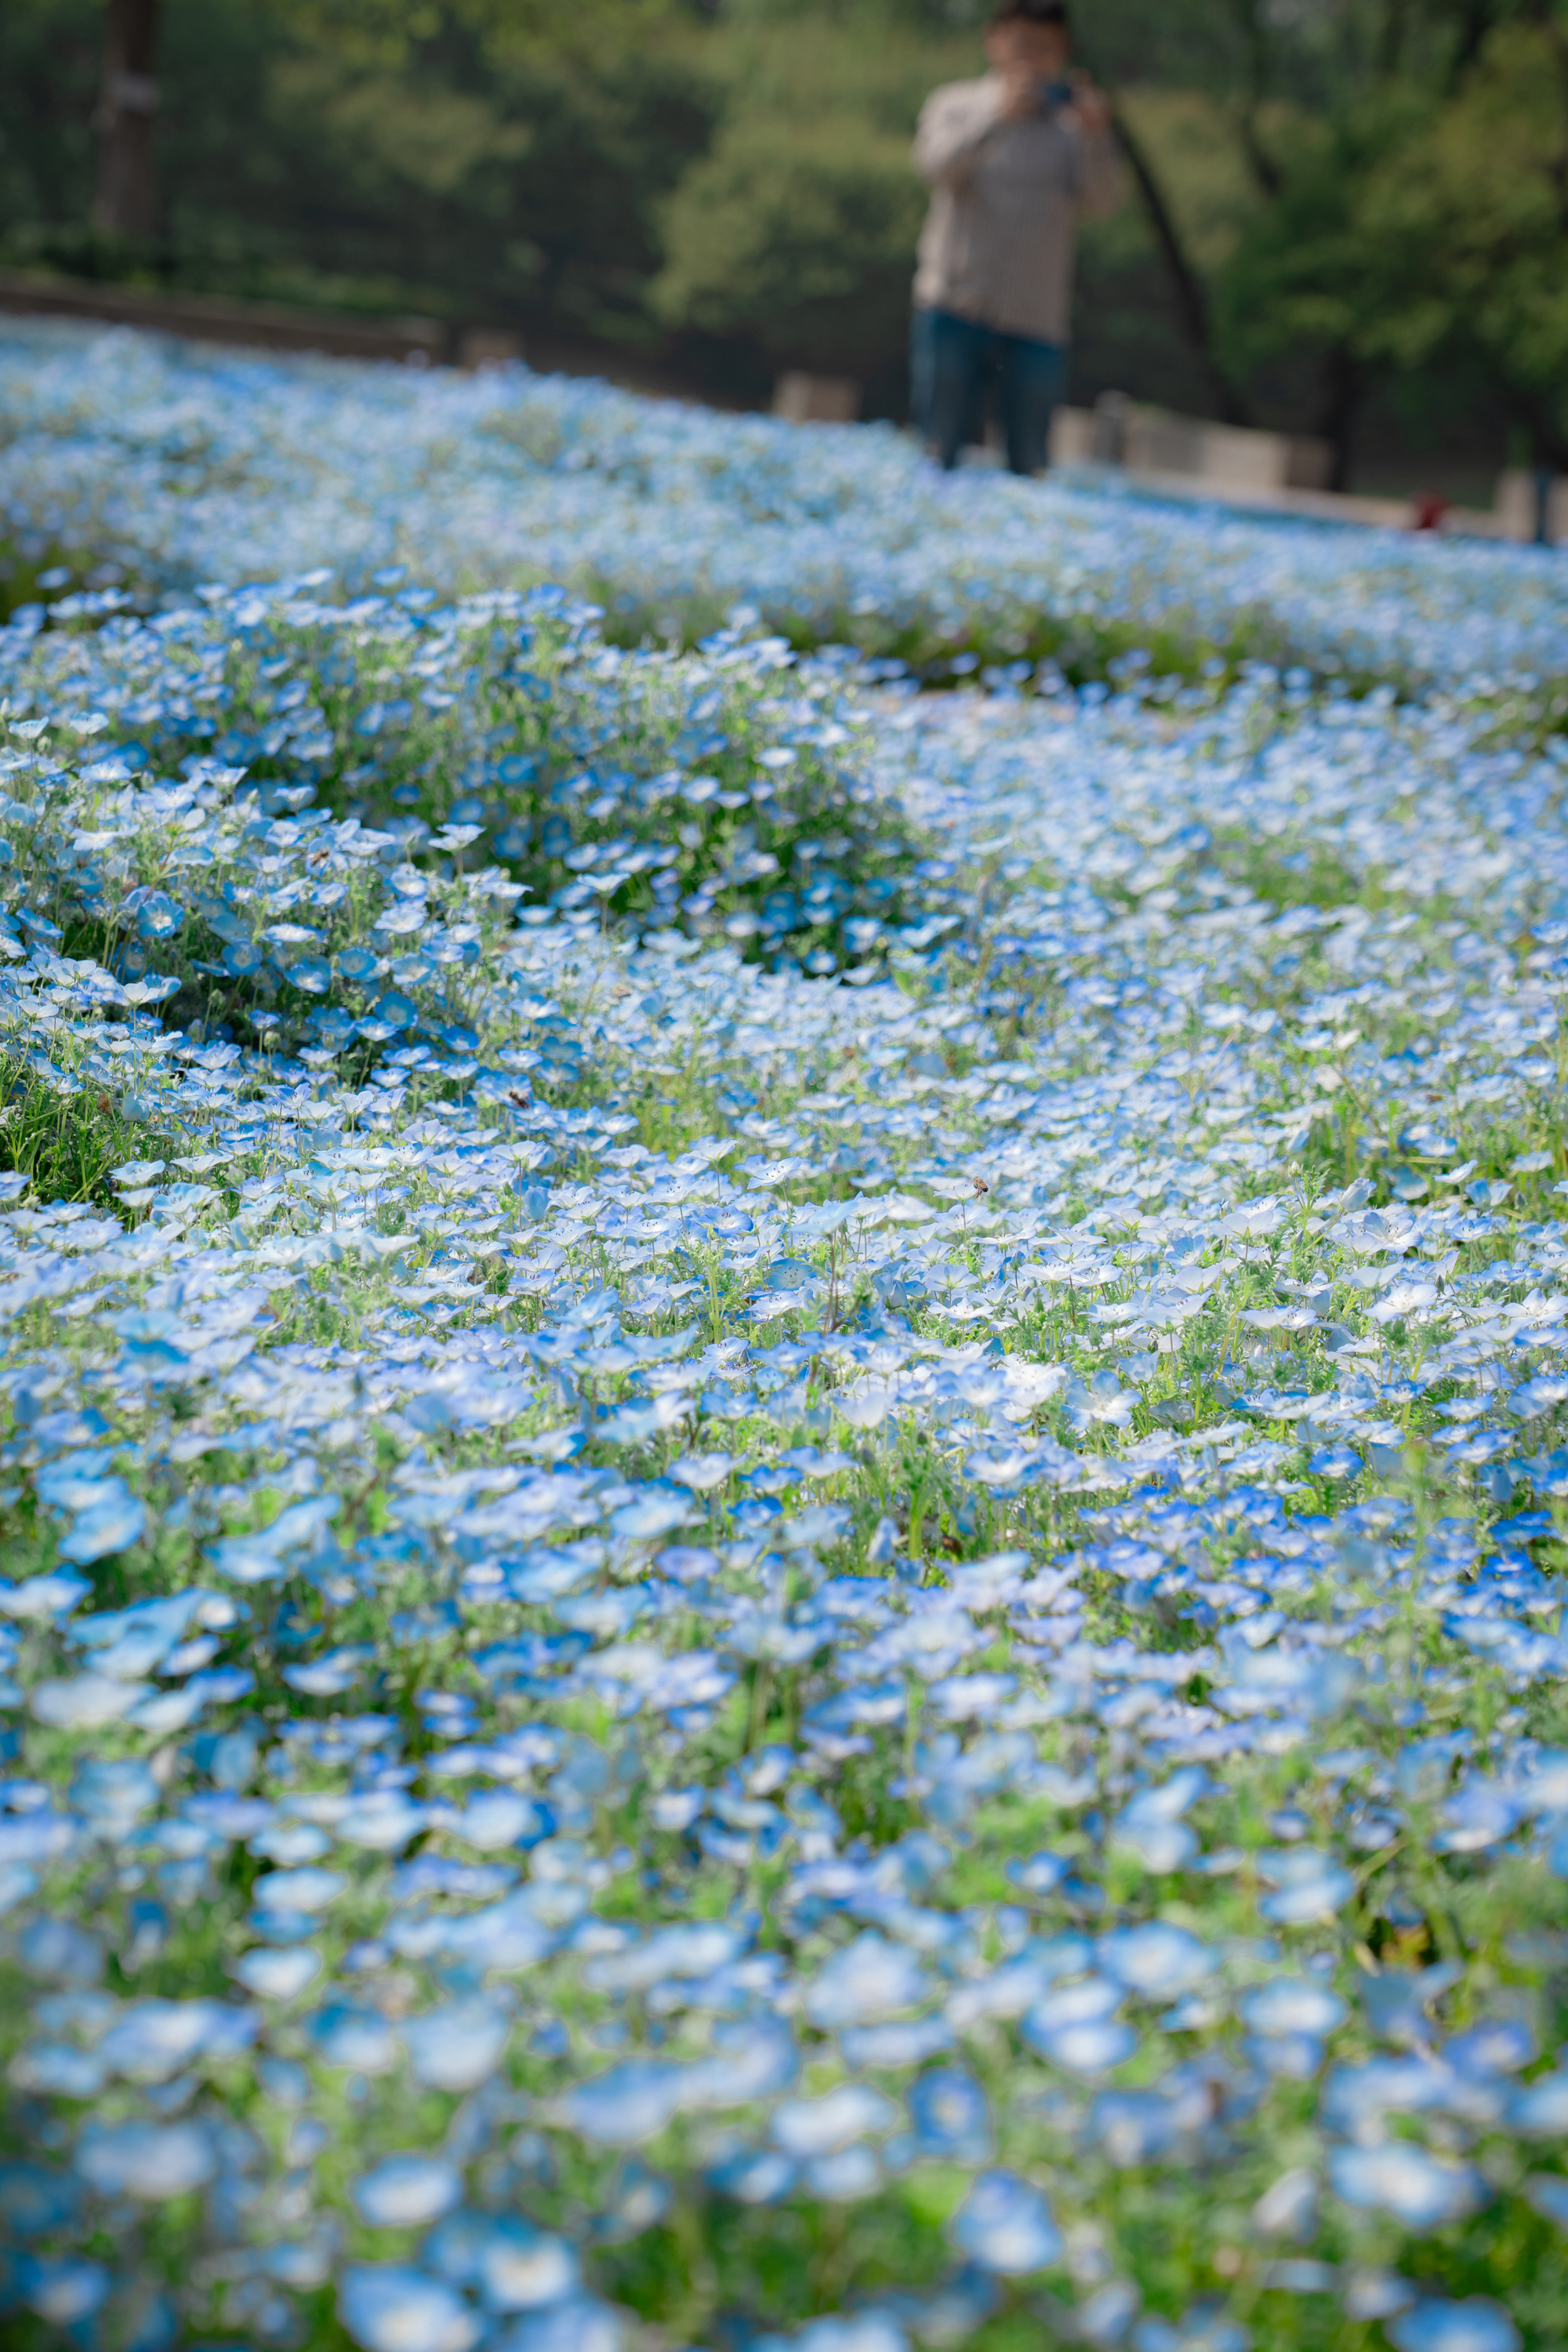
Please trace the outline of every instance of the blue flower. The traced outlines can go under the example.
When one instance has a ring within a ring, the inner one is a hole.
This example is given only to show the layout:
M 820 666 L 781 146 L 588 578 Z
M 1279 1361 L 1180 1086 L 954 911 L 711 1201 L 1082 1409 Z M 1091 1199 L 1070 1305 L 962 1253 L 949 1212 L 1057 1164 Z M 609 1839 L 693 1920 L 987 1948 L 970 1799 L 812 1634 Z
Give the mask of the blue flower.
M 1042 2191 L 1016 2174 L 1003 2169 L 979 2172 L 969 2193 L 947 2226 L 952 2242 L 982 2269 L 1007 2275 L 1024 2275 L 1056 2263 L 1064 2246 Z

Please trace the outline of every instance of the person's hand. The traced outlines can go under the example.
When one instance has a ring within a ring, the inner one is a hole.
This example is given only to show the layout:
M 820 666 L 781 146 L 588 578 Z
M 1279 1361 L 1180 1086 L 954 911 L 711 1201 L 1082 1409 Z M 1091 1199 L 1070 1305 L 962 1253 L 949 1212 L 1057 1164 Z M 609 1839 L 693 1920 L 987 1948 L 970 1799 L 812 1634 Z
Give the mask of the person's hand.
M 1073 74 L 1074 96 L 1069 111 L 1083 131 L 1089 135 L 1100 135 L 1108 131 L 1110 124 L 1110 110 L 1108 100 L 1086 73 L 1079 71 Z
M 1023 63 L 1011 63 L 1000 69 L 1003 87 L 999 115 L 1000 121 L 1011 122 L 1025 120 L 1040 111 L 1040 84 L 1038 73 L 1033 67 Z

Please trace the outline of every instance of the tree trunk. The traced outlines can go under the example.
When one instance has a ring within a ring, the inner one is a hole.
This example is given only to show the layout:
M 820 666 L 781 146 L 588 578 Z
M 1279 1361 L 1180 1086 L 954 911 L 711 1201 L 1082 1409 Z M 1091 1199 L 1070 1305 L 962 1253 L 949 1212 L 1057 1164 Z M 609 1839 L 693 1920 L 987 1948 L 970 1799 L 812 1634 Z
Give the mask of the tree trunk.
M 92 217 L 94 226 L 109 236 L 139 242 L 150 242 L 157 228 L 153 136 L 159 96 L 156 76 L 157 0 L 106 0 L 104 73 L 93 125 L 98 140 L 98 171 Z
M 1361 370 L 1352 354 L 1341 345 L 1329 352 L 1325 362 L 1318 427 L 1319 435 L 1331 443 L 1332 454 L 1328 488 L 1337 493 L 1348 490 L 1352 458 L 1352 435 L 1363 388 Z
M 1223 422 L 1244 427 L 1251 423 L 1250 412 L 1213 356 L 1207 293 L 1185 250 L 1162 190 L 1146 156 L 1119 109 L 1113 108 L 1111 121 L 1147 212 L 1169 276 L 1181 325 L 1198 360 Z
M 1278 198 L 1283 185 L 1281 173 L 1261 142 L 1257 120 L 1267 97 L 1270 77 L 1270 61 L 1268 34 L 1256 0 L 1235 0 L 1234 11 L 1247 54 L 1247 87 L 1242 101 L 1239 131 L 1244 156 L 1259 193 L 1267 199 Z

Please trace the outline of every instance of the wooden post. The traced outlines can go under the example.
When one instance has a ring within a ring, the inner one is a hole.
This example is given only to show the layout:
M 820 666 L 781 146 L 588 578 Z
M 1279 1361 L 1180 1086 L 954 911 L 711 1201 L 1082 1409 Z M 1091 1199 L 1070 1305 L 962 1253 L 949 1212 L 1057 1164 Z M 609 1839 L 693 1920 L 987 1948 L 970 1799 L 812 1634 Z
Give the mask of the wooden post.
M 157 226 L 153 137 L 159 94 L 156 75 L 157 0 L 106 0 L 103 79 L 92 124 L 98 139 L 98 171 L 92 217 L 94 226 L 108 235 L 143 242 L 152 240 Z

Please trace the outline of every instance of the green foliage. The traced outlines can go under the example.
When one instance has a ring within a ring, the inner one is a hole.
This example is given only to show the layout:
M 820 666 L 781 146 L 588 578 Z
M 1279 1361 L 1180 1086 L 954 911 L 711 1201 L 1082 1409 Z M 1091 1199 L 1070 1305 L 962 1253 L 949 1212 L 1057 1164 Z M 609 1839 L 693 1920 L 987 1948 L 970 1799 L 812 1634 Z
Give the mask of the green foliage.
M 1233 375 L 1242 380 L 1282 355 L 1314 357 L 1321 371 L 1320 424 L 1343 431 L 1356 395 L 1373 381 L 1474 369 L 1527 430 L 1540 455 L 1560 464 L 1568 444 L 1563 362 L 1568 359 L 1568 213 L 1563 161 L 1568 138 L 1568 33 L 1550 5 L 1524 23 L 1483 4 L 1455 31 L 1441 5 L 1410 12 L 1406 26 L 1391 9 L 1380 38 L 1342 58 L 1314 110 L 1243 122 L 1257 192 L 1232 253 L 1216 272 L 1216 343 Z
M 115 1200 L 109 1171 L 122 1162 L 157 1153 L 159 1139 L 105 1087 L 75 1077 L 63 1085 L 57 1071 L 45 1079 L 24 1061 L 0 1054 L 0 1171 L 25 1174 L 40 1198 L 114 1207 Z
M 1331 122 L 1296 121 L 1280 147 L 1281 185 L 1273 201 L 1254 206 L 1218 276 L 1220 338 L 1232 366 L 1242 375 L 1282 352 L 1350 348 L 1358 359 L 1426 361 L 1443 339 L 1440 332 L 1403 354 L 1388 305 L 1400 278 L 1405 239 L 1369 238 L 1363 215 L 1370 188 L 1414 126 L 1424 125 L 1425 116 L 1407 94 L 1393 93 L 1354 116 Z
M 1444 335 L 1470 341 L 1534 426 L 1544 454 L 1560 463 L 1568 441 L 1568 189 L 1564 181 L 1564 142 L 1568 138 L 1568 62 L 1562 26 L 1549 16 L 1543 23 L 1510 25 L 1495 33 L 1462 89 L 1376 176 L 1365 194 L 1363 235 L 1399 258 L 1399 291 L 1389 311 L 1387 331 L 1400 362 L 1417 365 Z
M 860 10 L 833 24 L 813 14 L 756 16 L 718 27 L 710 52 L 723 97 L 720 122 L 708 153 L 690 166 L 661 215 L 666 263 L 651 291 L 656 310 L 670 326 L 754 338 L 770 362 L 868 374 L 904 341 L 913 250 L 925 195 L 910 168 L 910 131 L 931 84 L 974 69 L 972 41 L 913 38 L 875 11 Z
M 742 110 L 726 122 L 712 152 L 688 173 L 664 215 L 669 260 L 653 289 L 656 307 L 674 325 L 692 324 L 718 335 L 752 329 L 769 358 L 826 371 L 865 373 L 899 340 L 908 306 L 909 258 L 921 217 L 920 196 L 908 170 L 907 142 L 875 136 L 845 110 L 796 125 L 782 114 L 756 120 Z
M 150 252 L 109 251 L 86 227 L 92 163 L 89 122 L 98 75 L 98 12 L 88 0 L 20 0 L 0 24 L 0 259 L 258 297 L 585 327 L 596 332 L 658 332 L 642 294 L 659 261 L 655 210 L 709 135 L 710 100 L 682 16 L 673 10 L 365 9 L 230 0 L 170 0 L 163 19 L 159 158 L 165 235 Z

